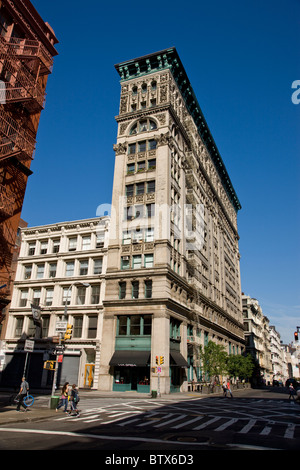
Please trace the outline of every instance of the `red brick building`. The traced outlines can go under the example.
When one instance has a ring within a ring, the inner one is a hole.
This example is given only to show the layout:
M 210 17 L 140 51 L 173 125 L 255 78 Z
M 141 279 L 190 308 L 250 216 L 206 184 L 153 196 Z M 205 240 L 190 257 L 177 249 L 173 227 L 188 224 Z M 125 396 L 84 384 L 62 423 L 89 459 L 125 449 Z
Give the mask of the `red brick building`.
M 46 84 L 53 67 L 53 57 L 58 54 L 54 46 L 58 42 L 52 29 L 48 23 L 44 22 L 29 0 L 0 0 L 0 174 L 0 325 L 5 317 L 5 310 L 10 301 L 13 277 L 12 262 L 25 192 L 28 178 L 31 173 L 30 166 L 35 154 L 36 138 L 41 112 L 44 108 Z

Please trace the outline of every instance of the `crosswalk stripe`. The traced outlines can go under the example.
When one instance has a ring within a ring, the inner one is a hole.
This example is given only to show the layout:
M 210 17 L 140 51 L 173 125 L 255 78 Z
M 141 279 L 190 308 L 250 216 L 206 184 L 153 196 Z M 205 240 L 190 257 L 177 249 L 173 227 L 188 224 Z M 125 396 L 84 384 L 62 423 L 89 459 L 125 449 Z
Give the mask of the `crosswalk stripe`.
M 188 426 L 193 423 L 199 420 L 203 419 L 203 416 L 198 416 L 198 417 L 191 419 L 193 420 L 186 421 L 175 426 L 172 426 L 173 429 L 178 429 L 185 426 Z
M 215 429 L 215 431 L 220 432 L 224 430 L 228 427 L 237 422 L 238 420 L 238 418 L 234 418 L 230 419 L 230 420 L 226 422 L 222 425 Z
M 261 431 L 260 435 L 269 435 L 270 431 L 271 433 L 272 428 L 269 426 L 265 426 L 263 430 Z
M 295 424 L 293 424 L 289 423 L 286 430 L 285 435 L 284 433 L 284 438 L 294 439 L 292 438 L 294 438 Z
M 199 430 L 204 428 L 212 423 L 217 421 L 221 419 L 220 417 L 216 417 L 202 424 L 201 425 L 194 428 L 192 429 L 195 430 Z
M 154 426 L 154 427 L 158 428 L 164 426 L 165 426 L 176 421 L 185 417 L 187 416 L 185 415 L 180 415 L 168 421 L 163 421 L 163 422 L 159 424 Z
M 249 432 L 249 431 L 255 424 L 257 420 L 256 419 L 252 419 L 238 432 L 244 434 L 248 432 Z

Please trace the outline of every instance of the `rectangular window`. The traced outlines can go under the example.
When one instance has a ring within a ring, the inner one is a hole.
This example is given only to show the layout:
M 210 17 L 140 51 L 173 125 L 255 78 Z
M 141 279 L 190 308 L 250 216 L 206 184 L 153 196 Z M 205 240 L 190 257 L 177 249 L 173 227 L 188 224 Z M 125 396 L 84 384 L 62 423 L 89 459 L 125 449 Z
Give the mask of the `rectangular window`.
M 145 240 L 146 242 L 150 242 L 154 241 L 154 227 L 148 227 L 145 235 Z
M 137 171 L 140 172 L 145 171 L 146 167 L 146 162 L 144 161 L 140 161 L 142 162 L 138 162 L 137 167 Z
M 26 307 L 28 298 L 28 289 L 24 290 L 21 290 L 20 302 L 19 306 L 22 307 Z
M 43 316 L 42 319 L 42 337 L 44 338 L 48 337 L 50 321 L 50 316 Z
M 147 193 L 151 193 L 155 192 L 155 180 L 151 180 L 153 181 L 148 181 L 147 184 Z
M 144 257 L 144 267 L 147 268 L 152 268 L 153 266 L 153 254 L 145 254 Z
M 102 248 L 104 245 L 104 233 L 97 233 L 96 236 L 96 248 Z
M 125 299 L 126 295 L 126 282 L 119 282 L 119 299 Z
M 143 318 L 143 330 L 142 334 L 145 335 L 151 335 L 152 325 L 152 316 L 150 315 L 144 315 Z
M 136 153 L 136 145 L 134 142 L 133 144 L 129 144 L 128 147 L 128 154 L 131 155 Z
M 132 297 L 133 299 L 137 299 L 139 296 L 139 281 L 133 281 L 132 284 Z
M 79 275 L 81 276 L 83 275 L 87 275 L 88 273 L 88 260 L 81 260 L 80 263 Z
M 147 216 L 148 218 L 156 216 L 155 215 L 155 204 L 147 204 L 146 206 Z
M 31 278 L 32 270 L 32 265 L 26 265 L 24 268 L 24 279 L 29 279 Z
M 97 334 L 97 322 L 98 318 L 96 315 L 92 315 L 88 317 L 88 338 L 96 338 Z
M 77 237 L 72 237 L 74 238 L 70 238 L 69 241 L 68 251 L 75 251 L 77 246 Z
M 130 185 L 126 185 L 125 194 L 128 197 L 130 197 L 134 195 L 134 185 L 132 184 L 128 184 Z
M 52 252 L 54 253 L 58 253 L 60 248 L 60 239 L 56 239 L 58 240 L 53 240 L 53 247 Z
M 139 315 L 132 315 L 130 318 L 130 335 L 140 335 L 140 334 L 141 326 L 140 328 L 141 320 L 141 316 Z
M 136 195 L 139 195 L 144 194 L 144 184 L 143 182 L 141 183 L 137 183 L 136 186 Z
M 131 174 L 135 172 L 135 163 L 131 163 L 127 164 L 127 174 Z
M 57 263 L 50 263 L 49 266 L 49 277 L 52 278 L 56 277 L 56 275 Z
M 148 141 L 148 150 L 155 150 L 157 145 L 157 141 L 154 139 L 152 139 Z
M 42 241 L 41 243 L 40 254 L 46 254 L 48 249 L 48 241 Z
M 74 316 L 73 334 L 73 337 L 76 338 L 81 338 L 82 336 L 83 317 L 84 316 L 76 316 L 78 315 Z
M 134 243 L 138 243 L 142 241 L 143 239 L 143 230 L 139 229 L 141 228 L 135 228 L 137 229 L 132 232 L 132 242 Z
M 40 305 L 41 293 L 41 289 L 34 289 L 33 292 L 33 305 L 38 306 Z
M 131 243 L 131 232 L 127 231 L 123 231 L 123 245 L 126 245 Z
M 137 269 L 141 268 L 142 262 L 142 260 L 141 255 L 134 255 L 132 258 L 132 267 L 133 269 Z
M 45 304 L 47 306 L 51 306 L 53 302 L 53 296 L 54 292 L 53 288 L 48 288 L 50 289 L 46 289 L 46 293 Z
M 40 264 L 38 265 L 37 266 L 37 279 L 42 279 L 44 276 L 45 265 L 44 264 Z
M 123 315 L 118 317 L 118 335 L 127 335 L 127 321 L 128 317 L 125 315 Z
M 145 298 L 152 298 L 152 280 L 146 280 L 145 283 Z
M 33 256 L 35 254 L 35 250 L 36 244 L 34 241 L 33 243 L 29 243 L 28 248 L 28 256 Z
M 17 317 L 16 319 L 15 336 L 16 337 L 20 337 L 22 335 L 23 331 L 23 327 L 24 317 Z
M 83 251 L 90 250 L 91 246 L 91 237 L 89 236 L 86 236 L 82 237 L 82 249 Z
M 131 220 L 134 216 L 134 206 L 128 206 L 124 208 L 124 220 Z
M 74 275 L 74 261 L 68 261 L 70 262 L 66 262 L 66 277 L 70 277 Z
M 94 285 L 92 286 L 91 299 L 91 304 L 99 304 L 100 300 L 100 285 Z
M 146 141 L 140 141 L 138 144 L 138 152 L 145 152 L 146 150 Z
M 77 293 L 76 304 L 79 305 L 84 305 L 85 303 L 86 289 L 87 288 L 83 286 L 81 287 L 77 287 Z
M 148 160 L 148 170 L 152 170 L 156 168 L 156 159 L 152 159 Z
M 129 269 L 130 267 L 130 257 L 128 256 L 123 256 L 125 257 L 121 257 L 121 268 L 122 270 L 126 269 Z
M 63 297 L 62 299 L 63 305 L 70 305 L 71 299 L 71 289 L 68 288 L 70 287 L 64 287 L 63 290 Z
M 98 258 L 100 259 L 94 259 L 94 275 L 101 274 L 102 272 L 102 258 Z

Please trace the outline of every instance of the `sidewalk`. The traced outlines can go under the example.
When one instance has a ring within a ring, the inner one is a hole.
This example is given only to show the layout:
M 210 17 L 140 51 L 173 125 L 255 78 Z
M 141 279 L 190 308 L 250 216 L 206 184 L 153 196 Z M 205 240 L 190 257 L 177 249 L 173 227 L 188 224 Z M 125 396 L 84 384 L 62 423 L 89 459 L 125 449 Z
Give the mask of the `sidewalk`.
M 37 421 L 49 418 L 55 416 L 55 409 L 50 409 L 50 395 L 43 395 L 33 394 L 35 399 L 34 404 L 25 411 L 22 407 L 20 412 L 16 411 L 16 403 L 9 404 L 10 398 L 16 394 L 0 392 L 0 426 L 8 425 L 14 423 L 29 422 Z M 137 400 L 138 399 L 150 399 L 154 401 L 161 399 L 165 399 L 177 401 L 206 397 L 210 395 L 194 392 L 163 394 L 157 398 L 151 398 L 150 393 L 124 392 L 103 392 L 96 390 L 90 390 L 86 391 L 80 390 L 80 396 L 83 401 L 86 398 L 98 399 L 105 398 L 127 399 L 130 398 Z M 219 395 L 214 392 L 214 396 Z

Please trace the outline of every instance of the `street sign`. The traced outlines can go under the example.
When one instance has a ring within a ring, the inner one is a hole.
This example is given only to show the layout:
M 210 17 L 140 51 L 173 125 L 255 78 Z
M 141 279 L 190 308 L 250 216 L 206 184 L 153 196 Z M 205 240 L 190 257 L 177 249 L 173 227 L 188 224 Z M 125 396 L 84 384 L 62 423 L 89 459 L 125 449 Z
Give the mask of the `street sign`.
M 161 373 L 162 372 L 162 368 L 161 367 L 157 367 L 157 373 Z
M 62 363 L 63 361 L 63 355 L 58 355 L 57 357 L 57 361 L 58 363 Z
M 34 341 L 30 340 L 26 340 L 25 342 L 24 351 L 28 352 L 32 352 L 34 349 Z
M 60 321 L 56 322 L 56 332 L 59 333 L 63 333 L 65 332 L 67 328 L 67 323 L 68 325 L 67 321 Z

